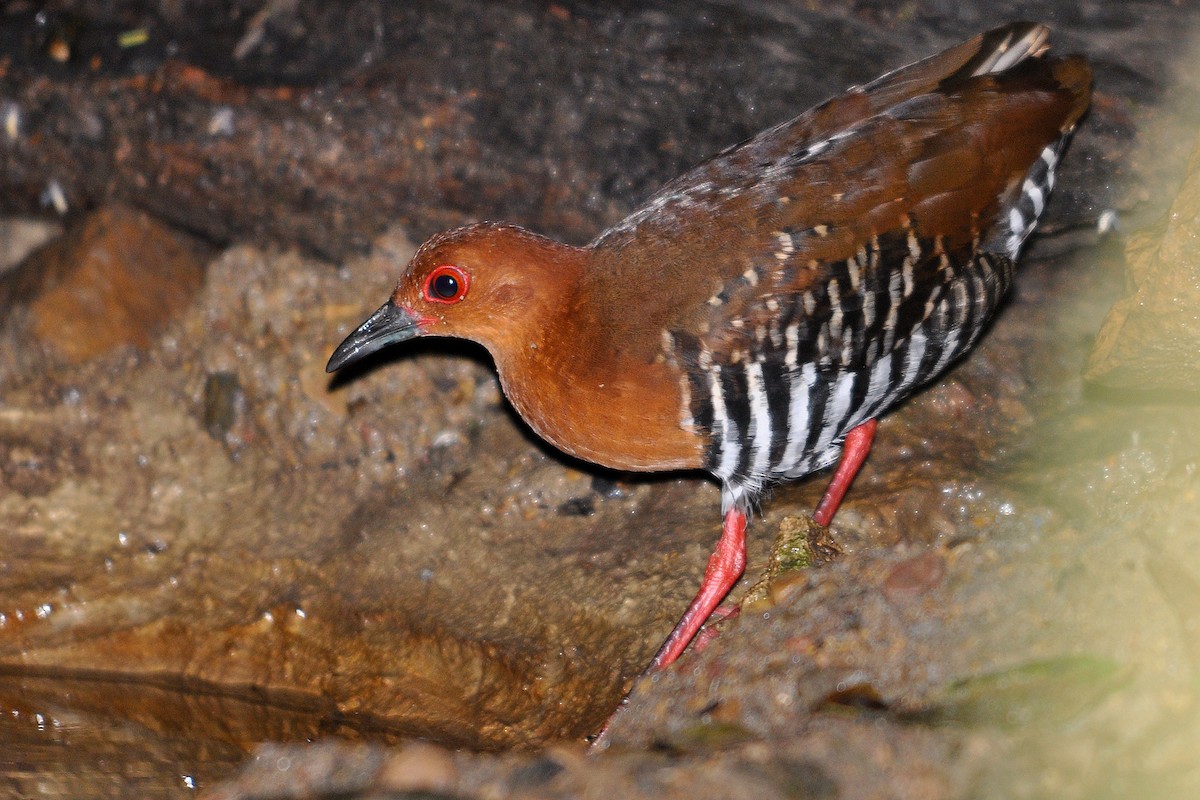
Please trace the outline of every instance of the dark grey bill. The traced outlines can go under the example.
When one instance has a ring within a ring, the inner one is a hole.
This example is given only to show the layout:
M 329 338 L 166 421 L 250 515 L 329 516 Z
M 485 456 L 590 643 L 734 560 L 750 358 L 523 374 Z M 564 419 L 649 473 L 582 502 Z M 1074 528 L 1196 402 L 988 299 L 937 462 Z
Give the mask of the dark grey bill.
M 326 367 L 326 371 L 331 373 L 366 356 L 390 345 L 408 340 L 421 335 L 417 319 L 406 310 L 389 301 L 374 313 L 342 342 L 332 355 Z

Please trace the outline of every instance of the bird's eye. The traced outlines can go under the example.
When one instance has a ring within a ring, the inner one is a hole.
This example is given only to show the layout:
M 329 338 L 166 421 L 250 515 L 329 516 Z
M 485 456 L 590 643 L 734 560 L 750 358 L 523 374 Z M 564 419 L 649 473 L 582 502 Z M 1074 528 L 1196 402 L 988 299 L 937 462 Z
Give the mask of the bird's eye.
M 466 273 L 454 265 L 442 265 L 431 271 L 426 280 L 423 293 L 426 300 L 434 302 L 449 304 L 457 303 L 465 297 L 469 284 L 469 279 Z

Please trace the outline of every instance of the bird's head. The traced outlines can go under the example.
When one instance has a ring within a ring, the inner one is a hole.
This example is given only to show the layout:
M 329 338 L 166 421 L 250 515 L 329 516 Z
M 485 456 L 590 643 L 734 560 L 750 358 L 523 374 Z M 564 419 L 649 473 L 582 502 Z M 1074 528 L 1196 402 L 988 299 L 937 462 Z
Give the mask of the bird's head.
M 326 371 L 333 372 L 385 347 L 420 336 L 444 336 L 469 339 L 483 344 L 497 359 L 516 348 L 538 341 L 548 322 L 566 313 L 574 301 L 575 271 L 585 258 L 583 249 L 568 247 L 510 224 L 481 223 L 435 235 L 417 250 L 388 301 L 347 337 L 330 358 Z

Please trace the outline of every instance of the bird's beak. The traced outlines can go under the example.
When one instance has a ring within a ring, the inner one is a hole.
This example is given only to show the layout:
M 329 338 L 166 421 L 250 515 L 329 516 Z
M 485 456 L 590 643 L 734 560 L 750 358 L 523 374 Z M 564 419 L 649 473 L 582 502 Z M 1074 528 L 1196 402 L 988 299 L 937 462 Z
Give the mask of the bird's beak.
M 331 373 L 387 346 L 420 336 L 423 332 L 419 325 L 419 318 L 408 310 L 389 301 L 375 312 L 343 341 L 333 353 L 326 367 L 326 371 Z

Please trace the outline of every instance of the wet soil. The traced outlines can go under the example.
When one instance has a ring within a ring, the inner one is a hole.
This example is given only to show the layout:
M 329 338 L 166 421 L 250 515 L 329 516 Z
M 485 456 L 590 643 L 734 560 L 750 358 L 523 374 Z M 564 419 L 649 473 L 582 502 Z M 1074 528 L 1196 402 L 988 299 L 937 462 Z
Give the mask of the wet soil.
M 1151 49 L 1172 6 L 1162 5 L 1142 28 L 1123 28 L 1118 14 L 1062 19 L 1075 48 L 1094 52 L 1101 81 L 1096 106 L 1069 155 L 1049 222 L 1027 253 L 1015 295 L 975 354 L 882 423 L 876 449 L 827 537 L 805 523 L 824 478 L 779 488 L 752 523 L 748 575 L 731 597 L 751 599 L 706 647 L 659 676 L 636 677 L 691 596 L 719 529 L 717 489 L 699 476 L 641 477 L 608 473 L 564 458 L 534 439 L 504 404 L 485 353 L 437 342 L 382 357 L 334 380 L 322 371 L 332 346 L 383 299 L 413 246 L 403 227 L 374 238 L 371 253 L 332 265 L 295 248 L 247 243 L 223 248 L 204 265 L 204 281 L 166 322 L 155 319 L 79 359 L 57 347 L 52 334 L 76 315 L 53 303 L 37 326 L 29 312 L 51 288 L 24 282 L 8 296 L 0 342 L 0 785 L 15 796 L 178 797 L 209 787 L 215 796 L 712 797 L 1190 797 L 1200 785 L 1196 687 L 1200 570 L 1195 554 L 1197 405 L 1188 395 L 1113 397 L 1080 377 L 1108 307 L 1125 292 L 1123 232 L 1167 211 L 1197 131 L 1194 82 L 1165 92 L 1168 76 L 1144 77 L 1150 63 L 1187 71 L 1183 48 Z M 37 223 L 2 226 L 4 248 L 20 254 L 47 235 Z M 856 26 L 905 24 L 870 4 L 855 5 Z M 583 746 L 632 688 L 599 753 Z M 1094 222 L 1112 204 L 1124 229 L 1101 236 Z M 812 566 L 760 576 L 797 553 Z M 320 741 L 320 746 L 267 745 L 224 785 L 259 743 Z M 125 269 L 152 269 L 123 253 Z

